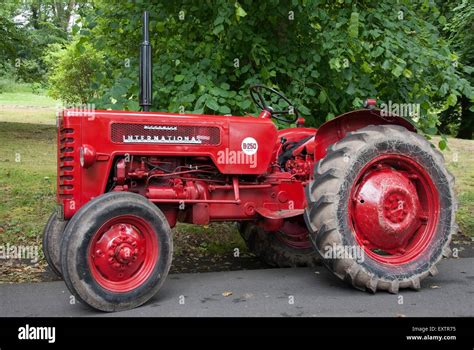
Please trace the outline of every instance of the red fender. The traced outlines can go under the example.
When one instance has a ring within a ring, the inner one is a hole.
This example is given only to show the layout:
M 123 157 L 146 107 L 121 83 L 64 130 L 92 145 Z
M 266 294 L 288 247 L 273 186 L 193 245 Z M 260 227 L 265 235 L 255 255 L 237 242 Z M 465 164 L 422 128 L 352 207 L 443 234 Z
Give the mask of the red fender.
M 357 130 L 369 125 L 374 125 L 391 124 L 400 125 L 411 131 L 416 132 L 416 127 L 406 119 L 398 116 L 382 116 L 379 110 L 375 109 L 371 110 L 367 109 L 360 109 L 343 114 L 325 123 L 317 130 L 315 138 L 315 161 L 317 161 L 325 156 L 328 147 L 346 136 L 347 133 Z

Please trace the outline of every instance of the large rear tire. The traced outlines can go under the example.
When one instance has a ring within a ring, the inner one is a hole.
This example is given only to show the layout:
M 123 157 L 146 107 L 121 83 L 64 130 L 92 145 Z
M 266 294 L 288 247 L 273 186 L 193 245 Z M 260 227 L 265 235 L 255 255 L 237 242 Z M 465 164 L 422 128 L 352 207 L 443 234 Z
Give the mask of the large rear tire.
M 308 266 L 312 267 L 320 264 L 320 260 L 319 256 L 314 250 L 309 242 L 307 230 L 302 219 L 296 219 L 294 222 L 287 221 L 279 232 L 267 232 L 261 227 L 254 222 L 244 222 L 240 224 L 239 229 L 241 235 L 250 251 L 258 257 L 265 263 L 271 266 L 278 267 L 299 267 Z
M 394 125 L 367 126 L 350 134 L 328 148 L 326 156 L 315 164 L 314 180 L 305 188 L 308 204 L 304 217 L 310 232 L 310 239 L 324 263 L 337 277 L 350 283 L 358 289 L 372 291 L 385 290 L 396 294 L 400 288 L 420 289 L 420 280 L 437 273 L 436 265 L 442 257 L 449 257 L 451 236 L 458 230 L 455 221 L 456 201 L 454 191 L 454 177 L 445 169 L 443 156 L 423 137 L 402 127 Z
M 64 233 L 61 252 L 62 269 L 66 285 L 77 299 L 93 308 L 106 312 L 128 310 L 141 305 L 153 297 L 165 281 L 171 264 L 173 247 L 170 227 L 163 213 L 154 205 L 140 195 L 122 192 L 111 192 L 100 196 L 90 201 L 77 212 L 70 221 Z
M 54 211 L 51 215 L 45 227 L 43 234 L 42 246 L 44 255 L 47 262 L 52 271 L 59 277 L 62 278 L 60 259 L 60 251 L 61 243 L 63 232 L 68 222 L 58 218 L 56 211 Z

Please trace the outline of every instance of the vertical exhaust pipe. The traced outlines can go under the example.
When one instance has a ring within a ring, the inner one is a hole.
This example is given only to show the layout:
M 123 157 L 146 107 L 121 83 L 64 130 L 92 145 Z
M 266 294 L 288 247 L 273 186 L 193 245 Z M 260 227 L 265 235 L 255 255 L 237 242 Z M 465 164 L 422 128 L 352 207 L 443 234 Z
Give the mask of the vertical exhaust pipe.
M 140 71 L 139 75 L 140 83 L 139 104 L 143 111 L 149 111 L 150 107 L 152 104 L 152 68 L 151 49 L 151 45 L 149 39 L 149 16 L 148 11 L 144 11 L 143 16 L 143 41 L 140 46 Z

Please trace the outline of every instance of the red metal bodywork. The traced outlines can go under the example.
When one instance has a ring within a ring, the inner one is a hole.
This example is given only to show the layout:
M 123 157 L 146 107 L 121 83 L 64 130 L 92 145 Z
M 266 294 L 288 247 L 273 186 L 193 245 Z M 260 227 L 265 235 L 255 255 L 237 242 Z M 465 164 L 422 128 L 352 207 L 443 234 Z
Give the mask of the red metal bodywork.
M 58 192 L 57 199 L 65 219 L 69 219 L 88 201 L 108 191 L 129 191 L 141 194 L 160 207 L 168 219 L 170 226 L 174 226 L 178 220 L 198 224 L 206 224 L 212 221 L 259 220 L 267 231 L 278 231 L 289 218 L 301 216 L 306 205 L 304 187 L 312 178 L 314 162 L 323 157 L 327 147 L 342 138 L 349 132 L 371 124 L 399 124 L 413 130 L 411 124 L 399 117 L 381 117 L 378 110 L 361 110 L 348 113 L 324 124 L 318 129 L 304 127 L 301 120 L 298 127 L 277 131 L 268 111 L 264 111 L 257 117 L 216 116 L 145 112 L 103 111 L 84 111 L 64 110 L 58 121 Z
M 368 125 L 395 124 L 400 125 L 408 129 L 408 130 L 416 132 L 416 128 L 407 120 L 398 116 L 382 116 L 380 110 L 372 109 L 360 109 L 343 114 L 336 118 L 321 125 L 315 137 L 315 160 L 323 159 L 326 154 L 327 147 L 328 147 L 346 136 L 347 133 L 360 129 Z
M 305 183 L 309 180 L 312 166 L 304 165 L 306 159 L 312 164 L 313 154 L 307 154 L 306 149 L 298 151 L 305 154 L 296 163 L 297 156 L 292 158 L 293 163 L 286 170 L 277 162 L 282 136 L 290 143 L 315 133 L 316 129 L 300 128 L 278 131 L 266 111 L 262 112 L 258 118 L 252 117 L 171 114 L 166 113 L 109 111 L 79 112 L 65 110 L 59 119 L 58 138 L 58 202 L 62 208 L 65 219 L 69 219 L 88 201 L 108 191 L 130 191 L 142 194 L 161 208 L 172 226 L 179 220 L 201 224 L 211 221 L 238 220 L 249 220 L 266 217 L 265 226 L 277 228 L 285 217 L 300 215 L 306 204 L 303 188 Z M 163 165 L 173 163 L 170 172 L 159 172 Z M 243 152 L 248 148 L 249 153 L 256 151 L 252 158 Z

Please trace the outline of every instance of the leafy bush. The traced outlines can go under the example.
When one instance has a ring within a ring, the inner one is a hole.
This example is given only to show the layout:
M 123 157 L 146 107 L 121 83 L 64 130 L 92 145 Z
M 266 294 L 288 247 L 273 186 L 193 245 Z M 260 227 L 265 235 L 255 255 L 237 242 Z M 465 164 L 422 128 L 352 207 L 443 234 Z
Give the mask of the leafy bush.
M 48 81 L 49 87 L 48 94 L 53 98 L 62 100 L 68 104 L 79 103 L 85 104 L 96 96 L 92 84 L 94 76 L 103 69 L 103 57 L 101 53 L 92 49 L 91 45 L 87 44 L 79 44 L 76 40 L 66 47 L 59 44 L 50 45 L 50 49 L 45 58 L 50 70 L 48 77 Z
M 473 72 L 474 68 L 474 2 L 466 0 L 461 1 L 455 0 L 446 0 L 441 3 L 442 12 L 447 15 L 447 22 L 441 25 L 442 29 L 442 33 L 447 39 L 451 47 L 455 50 L 456 58 L 460 70 L 463 71 L 466 78 L 472 86 L 474 82 Z M 440 128 L 448 131 L 454 136 L 461 138 L 472 139 L 474 132 L 474 116 L 473 97 L 468 94 L 464 94 L 460 96 L 458 103 L 445 111 L 441 115 L 440 121 L 441 123 Z

